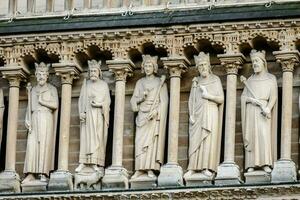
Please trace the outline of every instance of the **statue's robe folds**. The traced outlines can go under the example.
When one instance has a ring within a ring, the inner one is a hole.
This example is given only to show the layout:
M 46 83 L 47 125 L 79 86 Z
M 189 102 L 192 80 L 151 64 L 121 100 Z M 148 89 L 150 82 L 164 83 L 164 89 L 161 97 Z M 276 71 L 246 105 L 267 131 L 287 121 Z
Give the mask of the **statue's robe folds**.
M 195 77 L 193 80 L 194 87 L 192 87 L 189 99 L 189 113 L 190 117 L 189 128 L 189 161 L 188 170 L 198 170 L 209 169 L 213 171 L 216 171 L 220 161 L 221 142 L 222 130 L 223 108 L 223 103 L 219 104 L 213 101 L 202 98 L 202 91 L 200 85 L 204 86 L 209 94 L 219 97 L 224 98 L 224 95 L 220 79 L 216 76 L 212 74 L 209 80 L 205 81 L 199 77 Z M 194 119 L 194 123 L 192 123 L 191 118 Z
M 85 113 L 86 117 L 85 121 L 81 122 L 80 131 L 80 148 L 79 163 L 86 164 L 95 164 L 100 166 L 104 166 L 105 162 L 105 156 L 107 140 L 109 121 L 109 116 L 110 106 L 111 100 L 108 86 L 106 82 L 102 80 L 98 80 L 94 82 L 90 80 L 85 80 L 83 85 L 81 89 L 79 100 L 79 113 Z M 100 107 L 95 107 L 90 103 L 93 101 L 98 104 L 103 105 Z
M 251 93 L 247 87 L 244 88 L 241 98 L 242 122 L 242 127 L 244 144 L 245 152 L 245 168 L 254 167 L 262 167 L 266 165 L 272 166 L 277 156 L 276 152 L 277 142 L 277 95 L 277 84 L 276 77 L 270 73 L 266 73 L 261 77 L 257 78 L 254 74 L 247 80 L 247 84 L 251 91 Z M 247 102 L 247 98 L 251 97 L 260 101 L 263 106 L 267 106 L 271 110 L 271 114 L 268 118 L 263 115 L 260 107 L 251 103 Z
M 152 79 L 148 79 L 145 77 L 139 80 L 136 84 L 133 96 L 132 95 L 131 103 L 133 111 L 138 112 L 136 119 L 136 125 L 135 148 L 135 170 L 159 170 L 163 162 L 164 154 L 165 134 L 167 114 L 168 104 L 168 96 L 167 87 L 165 83 L 162 84 L 160 78 L 156 77 Z M 151 111 L 151 107 L 153 110 L 157 110 L 157 116 L 152 119 L 147 120 L 147 117 Z M 145 100 L 141 102 L 139 102 L 143 96 L 146 91 L 148 94 Z
M 31 105 L 27 107 L 26 118 L 26 124 L 31 124 L 32 131 L 28 133 L 26 154 L 24 166 L 24 173 L 50 174 L 48 173 L 54 169 L 55 142 L 56 140 L 57 117 L 58 111 L 58 98 L 57 89 L 51 84 L 47 83 L 45 86 L 41 87 L 36 86 L 32 88 L 31 93 Z M 43 101 L 52 106 L 47 106 L 39 104 L 39 94 Z M 31 123 L 29 115 L 31 111 Z

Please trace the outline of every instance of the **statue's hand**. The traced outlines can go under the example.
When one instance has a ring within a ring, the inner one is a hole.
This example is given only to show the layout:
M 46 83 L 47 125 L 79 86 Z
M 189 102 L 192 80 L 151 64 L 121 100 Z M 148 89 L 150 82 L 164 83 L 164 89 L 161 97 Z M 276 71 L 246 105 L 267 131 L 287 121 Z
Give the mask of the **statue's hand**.
M 207 90 L 205 86 L 200 85 L 200 87 L 202 91 L 202 98 L 207 99 L 211 98 L 210 97 L 210 95 L 209 95 Z
M 271 113 L 271 109 L 270 111 L 269 107 L 263 107 L 261 108 L 262 110 L 262 114 L 268 118 L 270 118 Z
M 158 113 L 157 110 L 154 109 L 152 112 L 151 111 L 147 117 L 148 120 L 150 120 L 156 117 Z
M 86 118 L 86 114 L 84 113 L 80 113 L 80 117 L 79 115 L 81 121 L 84 122 Z

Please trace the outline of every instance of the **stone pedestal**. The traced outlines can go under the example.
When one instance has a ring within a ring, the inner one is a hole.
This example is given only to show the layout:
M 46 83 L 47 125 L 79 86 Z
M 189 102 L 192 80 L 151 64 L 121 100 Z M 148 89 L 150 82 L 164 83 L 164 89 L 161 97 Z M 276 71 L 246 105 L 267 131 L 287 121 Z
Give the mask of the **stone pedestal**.
M 240 171 L 239 166 L 234 163 L 222 163 L 222 164 L 218 166 L 217 172 L 217 176 L 215 179 L 215 185 L 236 185 L 241 183 L 242 181 L 240 175 Z
M 183 171 L 181 167 L 177 164 L 167 164 L 163 166 L 162 166 L 160 171 L 160 175 L 158 177 L 158 185 L 161 186 L 183 186 Z
M 112 166 L 106 169 L 105 170 L 105 175 L 102 180 L 102 184 L 103 190 L 112 190 L 127 189 L 129 188 L 128 177 L 129 177 L 128 173 L 126 169 L 122 167 L 114 167 Z
M 279 160 L 274 163 L 274 168 L 271 174 L 271 181 L 272 183 L 289 182 L 296 182 L 297 180 L 296 166 L 294 162 L 291 160 Z
M 20 178 L 18 174 L 14 171 L 5 171 L 1 173 L 0 174 L 0 192 L 17 192 L 17 193 L 21 192 L 20 187 Z
M 95 171 L 93 168 L 89 167 L 85 167 L 84 169 L 74 175 L 74 189 L 77 190 L 100 190 L 101 188 L 101 178 L 102 178 L 104 174 L 104 170 L 102 167 L 100 171 Z
M 67 171 L 62 171 L 58 170 L 52 173 L 51 172 L 50 179 L 48 187 L 48 190 L 52 191 L 69 190 L 73 190 L 73 177 L 71 173 Z
M 157 187 L 157 178 L 156 176 L 151 178 L 152 177 L 150 177 L 146 174 L 144 175 L 137 177 L 139 178 L 131 179 L 130 182 L 130 188 L 133 189 L 146 189 L 153 188 Z
M 207 176 L 202 173 L 195 173 L 193 174 L 188 176 L 184 176 L 184 179 L 186 183 L 186 186 L 207 186 L 212 185 L 212 182 L 214 178 L 214 175 L 210 176 Z
M 47 187 L 48 183 L 43 181 L 37 180 L 33 180 L 35 181 L 31 181 L 27 183 L 21 184 L 22 190 L 22 192 L 42 192 L 47 191 Z
M 245 178 L 245 183 L 248 184 L 253 184 L 266 183 L 270 183 L 271 181 L 271 174 L 266 172 L 262 170 L 256 170 L 252 172 L 247 172 L 244 174 Z

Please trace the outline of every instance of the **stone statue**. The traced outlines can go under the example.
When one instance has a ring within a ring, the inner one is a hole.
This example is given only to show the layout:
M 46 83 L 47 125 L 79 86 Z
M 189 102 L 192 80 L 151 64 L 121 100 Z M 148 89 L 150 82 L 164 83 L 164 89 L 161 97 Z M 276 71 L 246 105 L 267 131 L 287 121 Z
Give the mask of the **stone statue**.
M 36 180 L 36 176 L 39 175 L 41 182 L 47 182 L 47 177 L 50 171 L 54 169 L 54 164 L 55 146 L 57 122 L 58 106 L 59 106 L 57 90 L 53 85 L 47 82 L 49 74 L 48 72 L 50 64 L 46 64 L 42 62 L 39 64 L 35 63 L 36 70 L 35 74 L 37 81 L 37 85 L 32 88 L 28 84 L 28 105 L 26 115 L 25 124 L 28 131 L 27 146 L 24 167 L 24 172 L 26 176 L 22 183 L 23 184 Z
M 160 78 L 156 76 L 158 68 L 157 60 L 157 56 L 153 57 L 149 55 L 143 55 L 142 72 L 146 74 L 146 76 L 140 79 L 136 84 L 134 92 L 130 102 L 134 112 L 138 112 L 136 119 L 135 153 L 135 173 L 132 177 L 131 180 L 141 177 L 152 178 L 156 178 L 155 171 L 159 171 L 162 163 L 164 155 L 165 133 L 168 104 L 168 93 L 164 75 Z
M 242 128 L 245 152 L 245 167 L 248 172 L 252 172 L 256 169 L 262 168 L 265 173 L 270 173 L 273 163 L 276 158 L 277 144 L 276 138 L 277 132 L 277 84 L 276 77 L 268 72 L 267 67 L 267 63 L 264 51 L 260 51 L 252 50 L 250 55 L 254 72 L 247 80 L 242 76 L 241 79 L 245 86 L 241 98 L 242 124 Z
M 199 56 L 194 56 L 197 69 L 199 70 L 200 76 L 194 78 L 192 82 L 192 86 L 189 99 L 189 158 L 188 172 L 184 176 L 185 180 L 197 173 L 199 177 L 203 177 L 212 178 L 217 169 L 220 161 L 221 142 L 222 132 L 223 107 L 224 97 L 222 85 L 220 79 L 212 73 L 211 68 L 209 54 L 205 54 L 204 52 L 200 52 Z
M 84 81 L 80 94 L 78 106 L 79 106 L 79 112 L 81 124 L 80 129 L 80 146 L 79 165 L 75 171 L 80 174 L 86 176 L 89 174 L 94 177 L 102 177 L 104 168 L 107 139 L 108 134 L 109 118 L 110 104 L 111 102 L 108 84 L 102 80 L 102 73 L 100 67 L 101 63 L 94 60 L 90 60 L 92 61 L 88 61 L 89 71 L 89 79 Z M 92 173 L 99 173 L 102 175 L 95 175 Z

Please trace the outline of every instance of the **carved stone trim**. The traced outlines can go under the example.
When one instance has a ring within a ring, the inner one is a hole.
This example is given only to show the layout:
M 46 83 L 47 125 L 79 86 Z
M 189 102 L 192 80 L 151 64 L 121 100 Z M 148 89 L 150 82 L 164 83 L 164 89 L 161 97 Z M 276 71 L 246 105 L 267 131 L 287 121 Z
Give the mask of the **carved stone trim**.
M 275 57 L 277 62 L 281 63 L 282 71 L 285 72 L 293 72 L 295 65 L 298 65 L 299 63 L 299 59 L 300 55 L 299 51 L 275 51 L 277 52 L 273 52 L 273 53 Z
M 82 71 L 82 69 L 77 65 L 73 63 L 55 63 L 51 66 L 53 67 L 55 72 L 56 72 L 56 75 L 61 76 L 61 80 L 62 84 L 70 84 L 72 85 L 74 79 L 78 79 L 80 74 Z
M 245 58 L 243 54 L 239 53 L 235 54 L 222 54 L 218 55 L 219 60 L 220 58 L 221 64 L 221 65 L 225 67 L 227 75 L 233 74 L 236 75 L 238 74 L 238 70 L 241 68 L 242 68 L 243 63 L 245 62 Z
M 10 87 L 19 87 L 21 81 L 26 81 L 26 80 L 30 73 L 28 69 L 24 67 L 18 66 L 7 66 L 5 67 L 1 67 L 0 70 L 4 79 L 7 79 L 9 82 Z
M 115 192 L 90 191 L 86 192 L 70 192 L 51 194 L 44 193 L 38 194 L 20 194 L 0 196 L 0 198 L 25 200 L 32 199 L 47 199 L 47 198 L 55 200 L 66 199 L 78 199 L 87 200 L 92 198 L 96 200 L 109 199 L 178 199 L 245 199 L 249 199 L 266 198 L 270 199 L 274 198 L 279 197 L 286 199 L 294 199 L 299 197 L 300 193 L 300 184 L 272 184 L 270 185 L 251 186 L 231 187 L 215 187 L 183 188 L 175 189 L 173 188 L 160 190 L 156 190 L 134 191 L 126 190 Z
M 132 75 L 132 73 L 134 65 L 132 61 L 128 60 L 111 60 L 107 61 L 107 63 L 108 66 L 110 71 L 114 73 L 116 82 L 117 81 L 122 81 L 126 82 L 127 77 Z
M 190 63 L 186 57 L 182 56 L 177 56 L 179 57 L 167 57 L 161 58 L 162 62 L 163 62 L 164 68 L 168 69 L 169 70 L 170 78 L 177 77 L 181 78 L 181 74 L 185 72 L 190 64 Z

